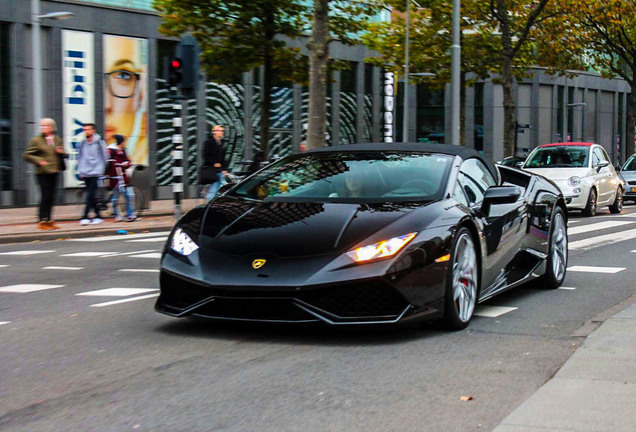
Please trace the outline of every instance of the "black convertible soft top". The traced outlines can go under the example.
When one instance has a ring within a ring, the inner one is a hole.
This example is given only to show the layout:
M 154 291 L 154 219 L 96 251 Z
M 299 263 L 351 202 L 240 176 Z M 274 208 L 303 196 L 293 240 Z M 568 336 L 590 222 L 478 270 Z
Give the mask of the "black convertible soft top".
M 393 142 L 389 143 L 363 143 L 357 144 L 341 145 L 330 147 L 325 147 L 306 151 L 305 153 L 340 152 L 363 151 L 385 151 L 408 152 L 425 152 L 446 154 L 450 155 L 457 156 L 464 160 L 471 158 L 475 158 L 481 161 L 489 170 L 495 179 L 499 179 L 499 175 L 498 171 L 493 163 L 483 157 L 480 153 L 473 149 L 461 146 L 457 146 L 448 144 L 424 143 L 412 143 Z

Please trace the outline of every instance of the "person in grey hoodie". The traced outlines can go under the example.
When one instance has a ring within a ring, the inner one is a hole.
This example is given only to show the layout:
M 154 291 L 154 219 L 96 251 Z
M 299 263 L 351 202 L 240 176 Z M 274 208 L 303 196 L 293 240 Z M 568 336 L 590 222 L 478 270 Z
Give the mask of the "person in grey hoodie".
M 91 123 L 84 123 L 83 128 L 85 138 L 81 143 L 79 147 L 77 170 L 81 179 L 85 181 L 87 191 L 86 198 L 86 205 L 83 216 L 80 222 L 81 225 L 98 224 L 104 222 L 101 217 L 99 204 L 96 195 L 99 178 L 104 175 L 108 157 L 107 149 L 105 143 L 96 132 L 95 124 Z M 95 218 L 90 219 L 89 214 L 92 209 L 95 214 Z

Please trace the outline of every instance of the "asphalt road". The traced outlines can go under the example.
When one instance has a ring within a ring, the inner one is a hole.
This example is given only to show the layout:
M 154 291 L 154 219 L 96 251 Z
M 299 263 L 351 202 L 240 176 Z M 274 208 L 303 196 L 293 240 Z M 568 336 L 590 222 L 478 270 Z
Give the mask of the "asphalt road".
M 165 317 L 153 311 L 158 285 L 158 254 L 163 245 L 161 234 L 152 233 L 142 237 L 0 245 L 0 431 L 426 431 L 488 431 L 548 380 L 594 328 L 594 323 L 636 295 L 632 237 L 636 239 L 636 207 L 628 205 L 621 216 L 611 216 L 605 211 L 593 219 L 572 215 L 570 222 L 570 268 L 563 289 L 549 291 L 537 286 L 523 286 L 482 304 L 468 330 L 452 333 L 432 324 L 417 328 L 355 329 L 215 323 Z

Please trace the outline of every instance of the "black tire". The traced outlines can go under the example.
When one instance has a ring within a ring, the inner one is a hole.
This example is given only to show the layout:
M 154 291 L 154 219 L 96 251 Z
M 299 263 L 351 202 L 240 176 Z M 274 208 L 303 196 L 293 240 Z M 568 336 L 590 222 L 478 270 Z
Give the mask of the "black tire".
M 621 213 L 623 208 L 623 195 L 622 197 L 623 192 L 621 187 L 619 186 L 615 200 L 613 204 L 609 206 L 610 213 L 615 214 Z
M 568 246 L 567 225 L 564 213 L 560 207 L 556 207 L 553 214 L 550 229 L 548 256 L 546 263 L 546 272 L 539 280 L 543 287 L 549 289 L 557 289 L 563 282 L 566 275 L 568 256 Z
M 597 210 L 597 193 L 595 188 L 592 188 L 590 191 L 587 202 L 586 206 L 583 210 L 583 215 L 588 216 L 590 217 L 595 215 Z
M 470 232 L 467 228 L 463 227 L 458 230 L 452 245 L 445 291 L 443 324 L 450 330 L 460 330 L 466 328 L 472 318 L 479 294 L 479 261 L 477 257 L 477 248 Z

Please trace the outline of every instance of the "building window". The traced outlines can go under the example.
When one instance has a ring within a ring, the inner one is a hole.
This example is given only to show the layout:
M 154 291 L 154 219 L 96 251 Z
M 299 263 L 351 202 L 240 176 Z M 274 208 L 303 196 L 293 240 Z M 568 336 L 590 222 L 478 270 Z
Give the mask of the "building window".
M 11 175 L 12 171 L 11 134 L 11 96 L 10 91 L 11 87 L 10 62 L 10 55 L 2 55 L 0 58 L 0 190 L 4 191 L 12 189 Z M 5 53 L 10 53 L 9 32 L 9 25 L 5 23 L 0 23 L 0 52 Z
M 445 143 L 445 138 L 444 127 L 445 123 L 444 90 L 437 90 L 431 89 L 429 85 L 424 83 L 417 86 L 417 131 L 416 140 L 419 142 L 430 142 Z

